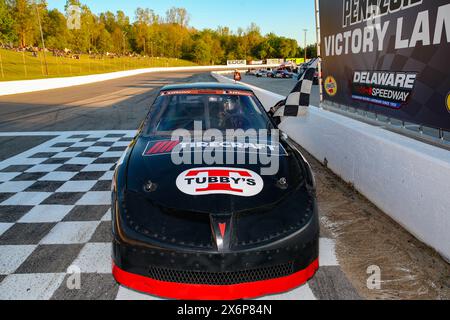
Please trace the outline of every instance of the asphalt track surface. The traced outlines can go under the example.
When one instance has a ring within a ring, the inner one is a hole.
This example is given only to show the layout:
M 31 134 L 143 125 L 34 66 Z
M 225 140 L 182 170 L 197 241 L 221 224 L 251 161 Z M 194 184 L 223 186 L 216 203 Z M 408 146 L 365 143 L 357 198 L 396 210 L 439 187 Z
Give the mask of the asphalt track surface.
M 167 84 L 182 82 L 215 81 L 208 73 L 154 73 L 70 88 L 0 97 L 0 299 L 155 299 L 118 286 L 110 275 L 110 226 L 108 190 L 114 165 L 146 114 L 160 87 Z M 305 152 L 313 166 L 318 182 L 319 203 L 322 226 L 321 243 L 321 268 L 315 277 L 307 284 L 288 293 L 267 298 L 282 299 L 358 299 L 397 298 L 414 299 L 449 298 L 448 267 L 437 255 L 421 244 L 316 161 Z M 289 80 L 244 78 L 246 82 L 286 95 L 294 83 Z M 381 290 L 367 290 L 367 266 L 378 264 L 386 275 Z M 68 288 L 67 268 L 74 265 L 81 270 L 81 286 L 80 290 Z M 379 234 L 390 232 L 391 242 Z M 318 99 L 316 86 L 313 99 Z

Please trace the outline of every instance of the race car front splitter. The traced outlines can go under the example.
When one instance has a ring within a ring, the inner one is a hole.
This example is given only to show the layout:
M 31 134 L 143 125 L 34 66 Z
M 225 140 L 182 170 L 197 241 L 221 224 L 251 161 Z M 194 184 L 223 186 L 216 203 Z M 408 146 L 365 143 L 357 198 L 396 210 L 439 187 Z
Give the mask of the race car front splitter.
M 139 275 L 130 273 L 122 270 L 113 263 L 113 274 L 117 282 L 128 288 L 156 296 L 170 299 L 189 300 L 226 300 L 249 299 L 287 292 L 304 284 L 313 277 L 319 267 L 319 260 L 317 259 L 304 269 L 286 277 L 271 279 L 262 281 L 252 282 L 230 285 L 205 285 L 168 282 L 156 280 Z

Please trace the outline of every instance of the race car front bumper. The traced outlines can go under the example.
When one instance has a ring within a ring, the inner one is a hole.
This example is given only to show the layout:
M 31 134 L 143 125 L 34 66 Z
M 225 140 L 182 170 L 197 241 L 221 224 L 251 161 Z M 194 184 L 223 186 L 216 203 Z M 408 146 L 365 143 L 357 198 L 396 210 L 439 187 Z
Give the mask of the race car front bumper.
M 229 285 L 188 284 L 155 280 L 151 278 L 127 272 L 113 264 L 113 274 L 117 282 L 128 288 L 165 298 L 185 300 L 228 300 L 247 299 L 259 297 L 271 294 L 283 293 L 300 286 L 307 282 L 315 274 L 319 267 L 318 259 L 316 259 L 306 268 L 291 275 L 280 278 Z
M 319 267 L 318 256 L 318 245 L 319 233 L 318 218 L 316 213 L 305 227 L 288 237 L 264 246 L 226 252 L 208 251 L 209 250 L 194 251 L 181 247 L 173 247 L 139 243 L 125 239 L 121 236 L 115 234 L 113 245 L 113 274 L 117 282 L 126 287 L 163 298 L 187 300 L 224 300 L 247 299 L 286 292 L 302 285 L 312 278 Z

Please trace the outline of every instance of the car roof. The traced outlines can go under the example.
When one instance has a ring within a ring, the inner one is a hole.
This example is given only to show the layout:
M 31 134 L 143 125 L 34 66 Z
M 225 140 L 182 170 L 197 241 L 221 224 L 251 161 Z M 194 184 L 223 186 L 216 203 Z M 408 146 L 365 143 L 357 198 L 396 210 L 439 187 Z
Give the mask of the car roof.
M 244 91 L 253 92 L 251 89 L 243 85 L 237 84 L 229 84 L 213 82 L 200 82 L 198 83 L 194 83 L 176 84 L 164 86 L 161 91 L 184 90 L 203 90 L 207 89 L 214 90 L 239 90 Z

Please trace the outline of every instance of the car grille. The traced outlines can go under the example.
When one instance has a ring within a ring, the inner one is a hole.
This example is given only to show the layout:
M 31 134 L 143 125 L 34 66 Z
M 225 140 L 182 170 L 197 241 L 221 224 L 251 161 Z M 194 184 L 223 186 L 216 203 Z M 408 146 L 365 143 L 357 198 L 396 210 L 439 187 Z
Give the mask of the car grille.
M 214 285 L 232 285 L 236 284 L 260 281 L 288 276 L 293 274 L 293 263 L 287 263 L 268 267 L 237 271 L 221 272 L 186 271 L 151 267 L 149 271 L 149 275 L 153 279 L 166 282 L 191 284 Z

